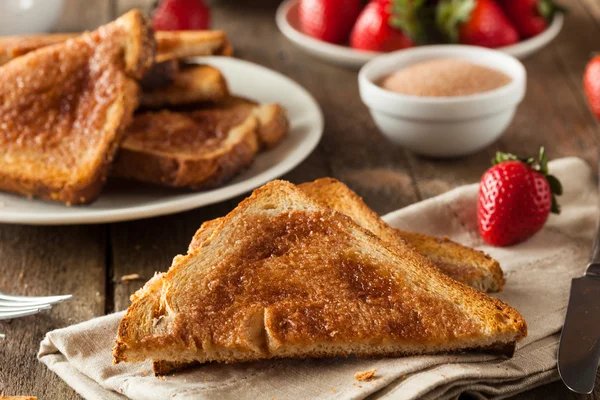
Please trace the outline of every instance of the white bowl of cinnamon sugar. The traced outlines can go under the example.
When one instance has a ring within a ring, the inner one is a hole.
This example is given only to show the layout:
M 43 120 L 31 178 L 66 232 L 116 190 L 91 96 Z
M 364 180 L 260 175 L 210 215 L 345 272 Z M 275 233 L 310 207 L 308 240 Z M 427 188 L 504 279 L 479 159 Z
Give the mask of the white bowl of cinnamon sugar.
M 419 154 L 436 157 L 455 157 L 470 154 L 482 149 L 494 142 L 502 135 L 513 119 L 517 107 L 524 97 L 526 89 L 526 70 L 519 60 L 502 52 L 479 47 L 455 45 L 439 45 L 418 47 L 377 57 L 362 68 L 359 74 L 360 95 L 382 133 L 392 141 Z

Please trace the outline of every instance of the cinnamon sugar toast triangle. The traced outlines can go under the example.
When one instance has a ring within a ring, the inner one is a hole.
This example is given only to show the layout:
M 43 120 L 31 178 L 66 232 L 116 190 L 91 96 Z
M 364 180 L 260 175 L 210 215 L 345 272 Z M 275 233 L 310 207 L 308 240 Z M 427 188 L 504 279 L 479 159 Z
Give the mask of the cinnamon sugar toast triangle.
M 185 256 L 178 256 L 167 273 L 156 277 L 132 297 L 133 301 L 120 324 L 113 354 L 116 362 L 138 362 L 149 358 L 175 362 L 235 362 L 284 357 L 294 358 L 357 355 L 364 356 L 429 354 L 477 349 L 487 349 L 512 354 L 516 343 L 527 334 L 526 323 L 517 311 L 502 302 L 461 284 L 440 273 L 427 259 L 405 245 L 391 246 L 356 224 L 348 217 L 314 200 L 289 182 L 274 181 L 257 190 L 226 217 L 202 245 Z
M 342 182 L 331 178 L 323 178 L 315 181 L 302 184 L 297 186 L 312 198 L 350 217 L 362 227 L 370 231 L 385 241 L 392 244 L 404 242 L 426 257 L 445 274 L 458 281 L 484 292 L 500 292 L 504 284 L 503 272 L 498 262 L 483 252 L 462 245 L 448 239 L 392 228 L 379 217 L 374 211 L 370 209 L 358 195 Z M 194 236 L 189 247 L 190 251 L 200 246 L 202 242 L 210 236 L 221 220 L 217 219 L 203 223 Z
M 153 62 L 155 44 L 148 19 L 138 10 L 134 10 L 95 31 L 31 52 L 0 67 L 0 143 L 0 189 L 35 197 L 39 197 L 71 204 L 90 203 L 97 197 L 104 183 L 111 163 L 138 102 L 138 82 Z

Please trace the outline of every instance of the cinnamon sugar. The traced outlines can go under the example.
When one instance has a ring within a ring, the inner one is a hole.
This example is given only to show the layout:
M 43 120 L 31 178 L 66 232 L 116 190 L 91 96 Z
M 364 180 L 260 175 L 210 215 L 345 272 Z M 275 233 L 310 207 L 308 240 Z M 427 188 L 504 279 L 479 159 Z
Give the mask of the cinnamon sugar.
M 486 92 L 505 86 L 511 82 L 512 78 L 498 70 L 459 59 L 435 59 L 415 64 L 402 69 L 383 79 L 381 86 L 385 89 L 403 94 L 426 97 L 446 97 L 463 96 Z

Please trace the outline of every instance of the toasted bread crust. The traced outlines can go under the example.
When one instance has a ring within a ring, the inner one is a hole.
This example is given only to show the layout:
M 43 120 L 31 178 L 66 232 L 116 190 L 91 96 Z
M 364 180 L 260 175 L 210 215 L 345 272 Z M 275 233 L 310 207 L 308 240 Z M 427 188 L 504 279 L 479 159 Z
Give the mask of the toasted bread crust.
M 278 104 L 265 104 L 257 106 L 254 113 L 259 122 L 259 138 L 263 148 L 268 149 L 274 148 L 278 144 L 286 137 L 289 131 L 289 121 L 284 108 Z
M 157 31 L 154 35 L 156 43 L 156 62 L 192 57 L 212 55 L 232 56 L 233 50 L 226 34 L 222 31 Z M 57 33 L 51 34 L 0 37 L 0 66 L 13 59 L 46 46 L 54 45 L 79 36 L 81 33 Z
M 158 31 L 156 35 L 157 45 L 157 55 L 156 60 L 160 62 L 171 59 L 183 59 L 191 57 L 214 55 L 221 55 L 228 56 L 232 55 L 233 50 L 225 32 L 223 31 Z
M 500 292 L 504 285 L 505 281 L 503 272 L 498 261 L 483 252 L 462 245 L 446 238 L 442 238 L 396 229 L 398 236 L 419 252 L 427 257 L 447 275 L 469 286 L 485 292 Z
M 20 86 L 7 83 L 1 91 L 0 119 L 5 129 L 0 129 L 0 148 L 4 153 L 0 160 L 0 188 L 21 194 L 73 204 L 89 203 L 97 197 L 104 183 L 110 165 L 137 104 L 138 86 L 133 77 L 140 76 L 151 63 L 154 49 L 148 21 L 139 11 L 134 10 L 116 21 L 77 38 L 32 52 L 0 68 L 0 76 L 8 81 L 27 81 L 28 85 Z M 55 84 L 28 75 L 44 71 L 60 83 Z M 56 63 L 57 57 L 62 57 L 62 62 Z
M 125 62 L 125 70 L 127 75 L 137 80 L 141 80 L 150 69 L 154 61 L 156 49 L 156 42 L 154 39 L 154 32 L 150 21 L 143 13 L 138 10 L 132 10 L 115 21 L 115 23 L 123 26 L 130 34 L 133 39 L 125 42 L 124 54 Z
M 231 96 L 226 99 L 216 104 L 215 108 L 240 109 L 244 109 L 251 110 L 258 120 L 259 124 L 258 134 L 262 149 L 270 149 L 274 147 L 284 139 L 288 135 L 289 129 L 289 122 L 286 111 L 281 105 L 273 103 L 260 104 L 252 100 L 237 96 Z
M 224 219 L 200 248 L 175 259 L 170 271 L 161 277 L 162 285 L 155 285 L 156 290 L 134 296 L 132 305 L 121 322 L 114 352 L 115 362 L 140 361 L 149 357 L 174 362 L 205 361 L 234 362 L 283 357 L 313 357 L 347 355 L 401 355 L 453 351 L 476 348 L 496 349 L 510 346 L 527 334 L 526 323 L 515 310 L 498 300 L 465 286 L 442 274 L 425 258 L 408 247 L 385 243 L 344 215 L 336 212 L 313 200 L 289 183 L 274 181 L 257 190 Z M 241 312 L 232 316 L 226 310 Z M 414 321 L 410 310 L 419 317 Z M 210 318 L 201 317 L 209 310 Z M 253 278 L 252 273 L 265 272 Z M 148 302 L 140 311 L 142 301 Z M 306 274 L 316 274 L 310 279 Z

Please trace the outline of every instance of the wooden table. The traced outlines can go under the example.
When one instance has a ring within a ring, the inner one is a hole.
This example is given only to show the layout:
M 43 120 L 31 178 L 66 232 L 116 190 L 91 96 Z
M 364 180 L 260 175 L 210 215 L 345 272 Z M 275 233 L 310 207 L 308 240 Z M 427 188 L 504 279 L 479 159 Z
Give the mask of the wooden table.
M 325 176 L 337 177 L 358 192 L 373 209 L 382 214 L 439 194 L 457 186 L 478 181 L 495 151 L 502 150 L 534 155 L 541 144 L 545 145 L 551 157 L 579 156 L 596 166 L 598 126 L 586 106 L 581 83 L 582 72 L 592 52 L 600 49 L 600 4 L 595 0 L 562 0 L 570 9 L 563 32 L 554 43 L 525 62 L 529 75 L 527 96 L 508 132 L 499 142 L 473 156 L 445 161 L 421 158 L 389 143 L 378 132 L 358 95 L 356 73 L 326 64 L 305 55 L 286 40 L 277 30 L 273 20 L 278 0 L 213 2 L 214 25 L 227 30 L 236 48 L 236 55 L 282 72 L 305 87 L 321 104 L 326 120 L 325 134 L 316 151 L 302 164 L 283 178 L 298 183 Z M 184 252 L 192 235 L 202 222 L 225 214 L 240 201 L 241 197 L 220 204 L 172 216 L 117 224 L 52 227 L 0 225 L 0 290 L 20 294 L 37 295 L 72 293 L 75 299 L 41 315 L 0 323 L 0 330 L 8 335 L 0 345 L 0 395 L 34 395 L 46 399 L 76 399 L 78 395 L 36 359 L 39 344 L 46 332 L 126 308 L 129 296 L 157 271 L 167 270 L 174 255 Z M 91 28 L 134 4 L 148 5 L 150 0 L 81 2 L 72 0 L 70 6 L 82 8 L 81 12 L 71 9 L 68 14 L 92 26 L 79 26 L 67 21 L 62 24 L 69 29 Z M 575 398 L 558 382 L 521 395 L 517 398 L 556 399 Z M 138 273 L 143 280 L 121 283 L 120 276 Z M 96 13 L 90 11 L 91 4 L 98 9 Z M 600 396 L 599 384 L 594 397 Z

